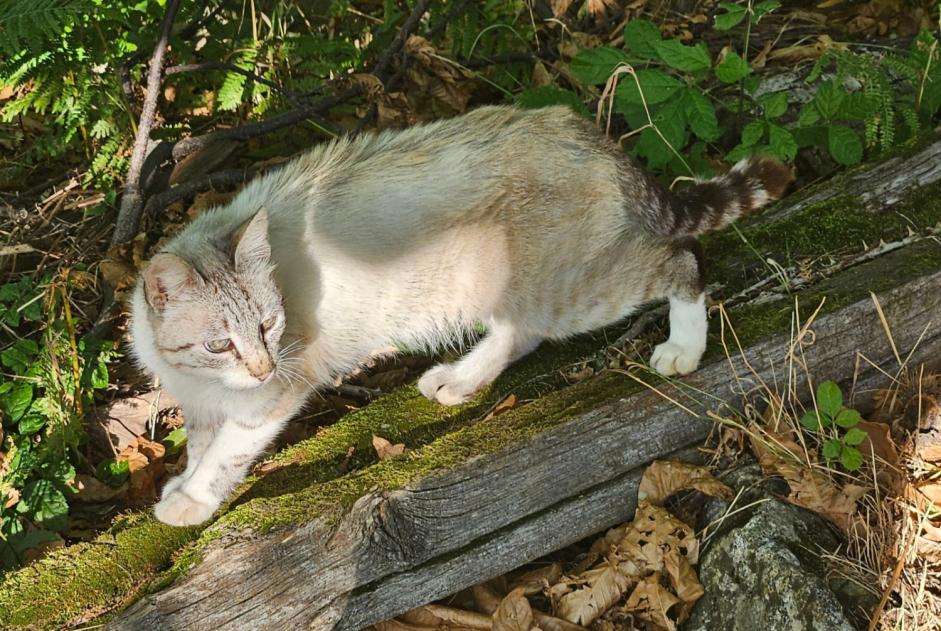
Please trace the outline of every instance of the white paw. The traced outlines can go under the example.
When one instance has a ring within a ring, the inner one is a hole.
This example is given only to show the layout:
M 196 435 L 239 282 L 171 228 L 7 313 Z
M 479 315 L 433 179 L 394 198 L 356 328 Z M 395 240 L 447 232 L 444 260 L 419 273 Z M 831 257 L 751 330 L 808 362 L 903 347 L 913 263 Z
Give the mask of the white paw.
M 443 364 L 434 367 L 422 375 L 417 384 L 419 391 L 428 399 L 447 406 L 457 405 L 465 402 L 472 397 L 476 389 L 467 387 L 459 378 L 452 366 Z
M 688 349 L 668 341 L 656 346 L 650 360 L 651 367 L 659 373 L 665 376 L 690 374 L 697 369 L 702 352 Z
M 174 526 L 185 526 L 199 524 L 209 519 L 218 507 L 219 502 L 211 504 L 198 501 L 180 489 L 175 489 L 168 493 L 164 492 L 163 499 L 154 506 L 154 514 L 159 521 Z
M 164 485 L 161 493 L 161 497 L 167 497 L 182 485 L 187 478 L 185 475 L 178 475 L 171 478 Z

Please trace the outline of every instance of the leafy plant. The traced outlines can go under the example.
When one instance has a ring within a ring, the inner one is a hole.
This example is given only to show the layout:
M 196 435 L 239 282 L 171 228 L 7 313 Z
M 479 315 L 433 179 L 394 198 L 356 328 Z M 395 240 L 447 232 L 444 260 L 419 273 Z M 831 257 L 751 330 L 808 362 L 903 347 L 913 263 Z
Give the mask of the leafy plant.
M 809 430 L 819 435 L 829 434 L 830 438 L 822 439 L 822 453 L 828 461 L 838 461 L 847 471 L 857 471 L 862 466 L 863 456 L 857 446 L 866 439 L 867 434 L 857 427 L 861 419 L 860 412 L 843 406 L 843 395 L 838 385 L 831 381 L 825 381 L 818 385 L 816 393 L 816 409 L 808 411 L 801 419 L 801 424 Z
M 0 360 L 4 375 L 0 381 L 0 569 L 18 566 L 28 548 L 57 538 L 55 533 L 67 527 L 68 499 L 74 492 L 71 482 L 76 475 L 72 460 L 84 436 L 81 424 L 82 415 L 92 402 L 92 393 L 109 385 L 107 363 L 117 356 L 111 344 L 76 337 L 67 295 L 73 281 L 70 277 L 48 279 L 35 284 L 28 276 L 0 286 L 0 323 L 9 331 L 36 331 L 41 343 L 27 337 L 18 338 L 0 351 Z

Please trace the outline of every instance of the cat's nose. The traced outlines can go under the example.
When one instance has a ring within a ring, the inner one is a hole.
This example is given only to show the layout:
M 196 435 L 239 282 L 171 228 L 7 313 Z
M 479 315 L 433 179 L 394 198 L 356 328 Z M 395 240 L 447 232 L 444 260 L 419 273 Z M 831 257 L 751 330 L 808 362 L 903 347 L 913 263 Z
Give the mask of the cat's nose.
M 252 373 L 259 381 L 263 382 L 267 380 L 271 375 L 273 371 L 273 367 L 268 367 Z

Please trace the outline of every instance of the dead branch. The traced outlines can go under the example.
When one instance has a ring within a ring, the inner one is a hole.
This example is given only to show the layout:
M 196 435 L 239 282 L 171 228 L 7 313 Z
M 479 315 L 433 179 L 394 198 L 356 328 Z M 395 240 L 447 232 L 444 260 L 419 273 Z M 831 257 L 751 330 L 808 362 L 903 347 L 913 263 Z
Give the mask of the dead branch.
M 403 47 L 407 39 L 416 29 L 422 17 L 428 9 L 432 0 L 419 0 L 397 33 L 389 47 L 383 53 L 372 72 L 376 76 L 384 83 L 386 82 L 386 76 L 388 68 L 393 58 Z
M 143 198 L 140 183 L 140 176 L 149 141 L 150 131 L 155 118 L 160 89 L 163 62 L 168 46 L 169 38 L 175 16 L 179 7 L 179 0 L 168 0 L 160 35 L 153 52 L 148 72 L 147 90 L 140 117 L 120 207 L 111 241 L 111 246 L 131 240 L 137 231 L 143 206 Z

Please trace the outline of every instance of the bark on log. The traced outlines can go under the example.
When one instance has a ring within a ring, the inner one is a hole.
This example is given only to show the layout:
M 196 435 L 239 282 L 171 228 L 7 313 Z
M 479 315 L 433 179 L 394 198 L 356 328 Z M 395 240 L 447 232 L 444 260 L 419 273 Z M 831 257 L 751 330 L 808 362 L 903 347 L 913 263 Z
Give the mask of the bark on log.
M 0 628 L 30 626 L 56 629 L 120 607 L 144 591 L 155 591 L 109 623 L 115 628 L 260 628 L 309 624 L 317 628 L 354 628 L 502 571 L 630 516 L 638 465 L 701 439 L 710 428 L 621 375 L 607 374 L 566 388 L 559 369 L 597 356 L 627 325 L 565 345 L 546 346 L 508 373 L 488 394 L 455 412 L 426 402 L 410 387 L 376 401 L 278 457 L 279 470 L 249 485 L 216 524 L 207 529 L 169 529 L 140 513 L 97 541 L 53 552 L 46 560 L 6 576 L 0 586 Z M 940 141 L 900 154 L 887 164 L 861 167 L 791 199 L 729 233 L 717 235 L 705 246 L 711 281 L 722 285 L 717 296 L 737 303 L 731 312 L 751 361 L 762 373 L 784 346 L 770 337 L 788 331 L 794 298 L 780 288 L 766 260 L 772 257 L 783 269 L 800 271 L 809 260 L 813 274 L 787 281 L 806 312 L 826 296 L 825 313 L 816 326 L 819 343 L 811 355 L 817 378 L 841 378 L 852 373 L 857 347 L 875 362 L 892 359 L 868 297 L 869 289 L 879 292 L 900 349 L 912 344 L 940 306 L 941 248 L 927 236 L 941 220 Z M 712 363 L 687 381 L 718 397 L 736 399 L 714 338 Z M 406 457 L 370 465 L 372 432 L 413 449 Z M 489 407 L 511 392 L 534 401 L 497 418 L 482 421 Z M 939 334 L 930 328 L 912 361 L 938 354 Z M 157 583 L 148 585 L 187 541 L 191 547 Z M 878 201 L 887 186 L 896 205 L 888 212 Z M 352 473 L 348 473 L 348 447 L 356 446 Z M 895 249 L 873 248 L 881 240 L 896 243 Z

